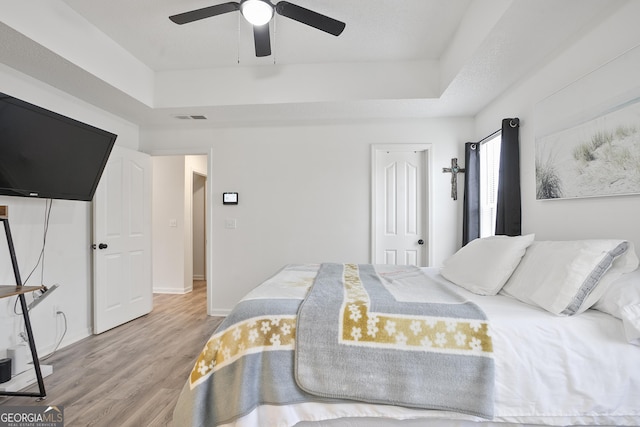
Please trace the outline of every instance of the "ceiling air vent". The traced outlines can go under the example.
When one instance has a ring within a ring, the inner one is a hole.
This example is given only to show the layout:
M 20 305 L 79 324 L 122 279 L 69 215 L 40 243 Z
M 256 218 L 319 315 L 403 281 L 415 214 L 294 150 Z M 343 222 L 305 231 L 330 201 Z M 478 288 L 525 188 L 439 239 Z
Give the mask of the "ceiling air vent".
M 204 115 L 173 115 L 174 118 L 181 120 L 207 120 L 207 117 Z

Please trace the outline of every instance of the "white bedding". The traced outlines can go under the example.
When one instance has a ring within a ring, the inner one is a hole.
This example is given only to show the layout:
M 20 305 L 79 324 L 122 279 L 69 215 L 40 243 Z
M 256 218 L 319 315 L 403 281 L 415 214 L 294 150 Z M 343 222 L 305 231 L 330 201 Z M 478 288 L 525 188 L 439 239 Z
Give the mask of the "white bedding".
M 354 426 L 401 425 L 406 426 L 429 425 L 465 426 L 524 425 L 591 425 L 640 426 L 640 347 L 627 344 L 621 320 L 593 309 L 572 317 L 559 317 L 505 295 L 481 296 L 469 292 L 449 282 L 441 276 L 436 268 L 425 268 L 423 272 L 481 306 L 491 323 L 496 369 L 495 416 L 492 422 L 468 415 L 357 403 L 331 404 L 311 403 L 283 406 L 262 406 L 228 427 L 264 426 L 327 426 Z M 284 270 L 252 291 L 243 299 L 282 298 L 302 299 L 313 281 L 317 265 L 296 269 Z M 418 283 L 404 283 L 397 285 L 389 285 L 389 289 L 398 300 L 427 301 L 428 288 Z M 375 417 L 378 421 L 370 419 L 355 420 L 354 417 Z

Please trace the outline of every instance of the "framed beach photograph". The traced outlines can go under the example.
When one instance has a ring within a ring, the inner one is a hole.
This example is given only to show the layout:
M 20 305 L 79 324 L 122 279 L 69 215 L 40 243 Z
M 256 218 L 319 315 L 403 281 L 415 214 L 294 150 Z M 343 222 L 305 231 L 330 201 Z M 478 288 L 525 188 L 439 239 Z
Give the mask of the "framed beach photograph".
M 631 50 L 540 102 L 536 106 L 536 199 L 541 200 L 640 194 L 640 82 L 631 70 L 640 70 L 640 47 Z M 577 111 L 564 107 L 575 103 L 576 98 L 582 107 Z

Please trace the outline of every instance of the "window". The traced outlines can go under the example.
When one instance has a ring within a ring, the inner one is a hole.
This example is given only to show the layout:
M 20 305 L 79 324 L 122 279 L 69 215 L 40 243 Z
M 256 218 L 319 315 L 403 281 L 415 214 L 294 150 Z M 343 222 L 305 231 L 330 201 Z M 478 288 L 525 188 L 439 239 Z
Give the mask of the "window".
M 500 155 L 501 141 L 501 134 L 498 135 L 484 142 L 481 147 L 480 154 L 480 237 L 487 237 L 495 234 L 497 196 L 499 176 Z

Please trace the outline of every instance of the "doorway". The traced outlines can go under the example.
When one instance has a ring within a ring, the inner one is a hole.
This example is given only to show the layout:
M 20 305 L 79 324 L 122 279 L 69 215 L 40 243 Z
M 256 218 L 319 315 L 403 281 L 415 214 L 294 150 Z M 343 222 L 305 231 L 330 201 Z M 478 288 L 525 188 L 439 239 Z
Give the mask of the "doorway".
M 390 144 L 388 145 L 372 145 L 372 203 L 371 207 L 372 229 L 372 263 L 387 264 L 426 266 L 431 264 L 431 236 L 429 176 L 430 152 L 431 148 L 430 144 Z
M 208 228 L 207 221 L 209 212 L 207 191 L 208 155 L 178 155 L 157 155 L 152 157 L 153 163 L 152 239 L 154 247 L 152 264 L 153 286 L 154 293 L 163 293 L 184 294 L 192 291 L 194 278 L 206 280 L 208 269 L 207 245 L 206 234 Z

